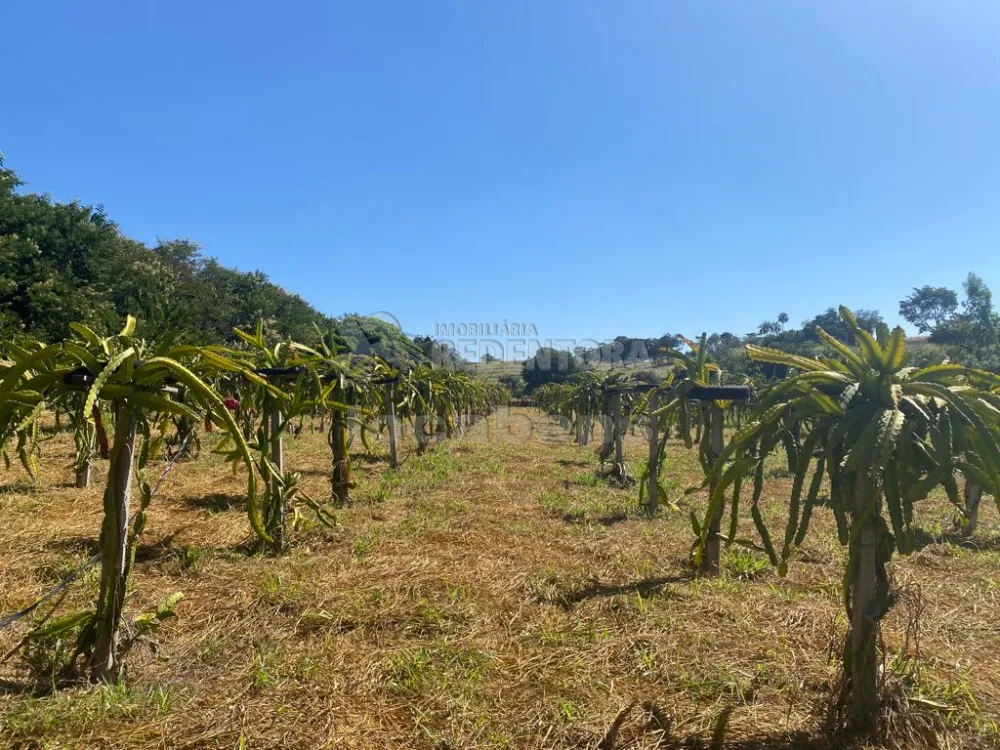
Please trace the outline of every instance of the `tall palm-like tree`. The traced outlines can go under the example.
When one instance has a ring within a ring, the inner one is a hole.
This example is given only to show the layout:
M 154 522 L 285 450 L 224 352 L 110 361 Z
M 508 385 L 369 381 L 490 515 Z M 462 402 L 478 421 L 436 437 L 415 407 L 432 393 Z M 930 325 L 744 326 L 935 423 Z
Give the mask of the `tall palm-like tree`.
M 450 370 L 425 364 L 419 364 L 408 373 L 409 389 L 414 398 L 410 401 L 414 423 L 414 429 L 418 442 L 418 454 L 423 454 L 427 449 L 433 436 L 439 440 L 454 429 L 454 416 L 457 412 L 458 396 L 451 386 L 452 374 Z
M 146 522 L 146 511 L 153 492 L 142 471 L 162 440 L 167 415 L 182 415 L 199 422 L 206 415 L 229 433 L 230 447 L 221 449 L 228 461 L 244 463 L 248 468 L 248 505 L 252 526 L 263 534 L 257 500 L 256 475 L 248 446 L 219 394 L 206 381 L 224 370 L 240 370 L 240 365 L 214 350 L 190 346 L 150 345 L 134 336 L 136 320 L 129 315 L 125 326 L 116 336 L 102 337 L 82 324 L 72 324 L 75 336 L 57 344 L 10 351 L 15 363 L 0 372 L 0 445 L 12 435 L 27 436 L 37 432 L 37 418 L 47 403 L 64 402 L 69 395 L 83 393 L 82 415 L 92 415 L 99 401 L 109 401 L 116 418 L 100 539 L 100 583 L 96 609 L 84 618 L 78 650 L 89 653 L 92 680 L 114 680 L 120 672 L 122 652 L 120 638 L 121 621 L 137 539 Z M 133 483 L 138 477 L 140 500 L 138 509 L 132 513 Z
M 710 474 L 714 485 L 708 514 L 721 508 L 725 490 L 749 473 L 754 485 L 751 513 L 770 558 L 784 575 L 792 549 L 804 541 L 825 475 L 829 480 L 831 507 L 836 517 L 840 540 L 849 550 L 844 595 L 850 630 L 844 649 L 844 670 L 849 692 L 852 727 L 863 734 L 876 728 L 878 701 L 876 647 L 877 625 L 894 602 L 885 567 L 895 551 L 905 555 L 914 549 L 914 504 L 941 486 L 961 514 L 963 508 L 956 476 L 992 487 L 1000 486 L 1000 396 L 993 392 L 998 376 L 947 363 L 923 368 L 906 367 L 904 330 L 879 327 L 876 338 L 859 326 L 852 312 L 842 307 L 840 317 L 855 335 L 856 351 L 817 327 L 816 333 L 835 356 L 812 359 L 754 346 L 746 347 L 752 359 L 794 367 L 795 374 L 771 388 L 760 402 L 750 423 L 735 435 Z M 762 493 L 765 456 L 783 447 L 795 472 L 783 545 L 777 552 L 757 505 Z M 700 544 L 703 549 L 714 531 L 706 524 L 701 529 Z M 806 433 L 800 444 L 791 437 L 798 431 Z M 738 509 L 733 503 L 733 528 Z
M 11 440 L 16 439 L 14 450 L 24 468 L 32 478 L 36 478 L 38 470 L 37 456 L 39 448 L 38 418 L 46 407 L 46 391 L 30 384 L 42 382 L 33 380 L 42 377 L 46 372 L 59 367 L 60 363 L 59 347 L 49 347 L 34 339 L 23 338 L 17 342 L 11 341 L 4 342 L 2 353 L 6 360 L 0 363 L 0 454 L 7 465 L 12 461 L 9 454 Z
M 683 337 L 679 338 L 690 348 L 690 355 L 671 349 L 666 354 L 676 364 L 671 378 L 664 383 L 666 404 L 656 413 L 666 429 L 675 420 L 680 434 L 688 448 L 693 447 L 692 428 L 697 431 L 700 463 L 706 476 L 711 475 L 724 449 L 724 432 L 725 412 L 732 405 L 730 401 L 693 402 L 689 397 L 693 389 L 722 383 L 722 369 L 708 359 L 707 334 L 703 333 L 697 343 Z M 724 512 L 723 503 L 712 506 L 701 524 L 692 511 L 691 520 L 696 536 L 705 540 L 703 546 L 698 548 L 697 562 L 702 572 L 714 574 L 719 572 L 721 557 L 721 523 Z M 738 506 L 740 486 L 737 482 L 731 499 L 733 506 Z
M 953 436 L 955 452 L 962 454 L 966 480 L 964 489 L 962 506 L 956 514 L 956 524 L 963 535 L 970 536 L 975 533 L 978 525 L 980 504 L 985 494 L 991 495 L 1000 508 L 1000 486 L 990 472 L 988 463 L 984 459 L 981 451 L 961 433 Z M 990 393 L 986 396 L 994 404 L 1000 405 L 1000 385 L 992 385 L 988 378 L 985 382 L 982 376 L 974 373 L 972 377 L 975 382 L 990 389 Z
M 602 379 L 598 373 L 591 371 L 581 371 L 570 376 L 568 383 L 571 389 L 567 404 L 572 416 L 576 442 L 581 445 L 588 445 L 592 437 L 594 417 L 600 415 L 604 400 L 602 390 Z
M 239 394 L 239 415 L 243 430 L 256 457 L 257 467 L 265 481 L 262 506 L 263 534 L 260 538 L 273 553 L 280 553 L 286 548 L 290 517 L 293 522 L 301 516 L 297 505 L 301 503 L 310 508 L 318 520 L 328 524 L 327 511 L 299 488 L 299 474 L 284 468 L 284 439 L 289 433 L 295 418 L 315 411 L 317 407 L 336 408 L 324 399 L 324 388 L 317 365 L 323 359 L 317 351 L 291 340 L 280 341 L 272 346 L 265 339 L 263 322 L 259 321 L 253 334 L 234 328 L 234 333 L 248 345 L 250 351 L 239 354 L 243 368 L 230 379 L 229 386 Z
M 350 444 L 351 415 L 350 409 L 358 411 L 365 398 L 368 379 L 358 365 L 350 359 L 332 360 L 327 359 L 325 363 L 328 384 L 325 392 L 326 400 L 336 405 L 331 413 L 328 440 L 332 454 L 331 487 L 331 497 L 338 505 L 346 505 L 351 503 L 350 491 L 356 486 L 351 475 Z
M 537 387 L 532 394 L 532 399 L 536 407 L 550 414 L 569 417 L 571 410 L 569 405 L 571 393 L 571 387 L 564 383 L 547 383 Z
M 371 381 L 376 361 L 364 355 L 352 354 L 345 342 L 335 335 L 322 335 L 312 363 L 323 383 L 320 400 L 331 410 L 328 440 L 332 454 L 331 483 L 331 498 L 338 505 L 348 505 L 351 501 L 350 492 L 355 486 L 351 475 L 350 446 L 350 430 L 352 422 L 364 425 L 356 416 L 364 411 L 363 404 L 379 397 L 371 392 Z
M 614 453 L 614 460 L 610 468 L 605 474 L 613 483 L 625 487 L 635 482 L 634 478 L 628 475 L 624 459 L 624 433 L 636 398 L 633 389 L 636 383 L 631 373 L 611 372 L 602 379 L 601 392 L 603 397 L 602 434 L 602 444 L 598 452 L 602 463 Z

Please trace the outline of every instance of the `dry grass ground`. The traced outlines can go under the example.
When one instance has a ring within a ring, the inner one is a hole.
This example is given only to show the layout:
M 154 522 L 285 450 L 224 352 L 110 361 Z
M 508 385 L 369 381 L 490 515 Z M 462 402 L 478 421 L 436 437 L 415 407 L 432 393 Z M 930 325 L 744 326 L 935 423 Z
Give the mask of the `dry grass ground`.
M 636 512 L 637 491 L 611 489 L 597 481 L 594 449 L 571 446 L 566 432 L 533 410 L 514 408 L 418 459 L 410 450 L 403 468 L 391 473 L 384 461 L 357 461 L 356 505 L 337 514 L 338 527 L 300 530 L 291 553 L 277 560 L 247 552 L 248 526 L 240 495 L 244 483 L 205 449 L 197 461 L 179 463 L 154 501 L 138 557 L 129 607 L 135 613 L 177 590 L 186 596 L 158 636 L 159 648 L 133 652 L 126 681 L 116 687 L 67 689 L 45 697 L 25 692 L 30 673 L 17 655 L 0 667 L 0 744 L 12 747 L 191 748 L 643 748 L 689 746 L 748 748 L 843 747 L 818 731 L 839 669 L 835 657 L 845 630 L 839 596 L 843 557 L 829 512 L 818 508 L 810 537 L 785 578 L 779 578 L 754 553 L 727 552 L 724 576 L 709 580 L 692 579 L 686 562 L 691 536 L 686 509 L 703 507 L 704 494 L 681 495 L 700 475 L 695 455 L 678 444 L 669 449 L 668 485 L 679 507 L 651 519 Z M 883 633 L 892 653 L 901 652 L 914 608 L 922 607 L 918 669 L 898 658 L 887 666 L 905 677 L 918 708 L 943 722 L 940 747 L 996 747 L 1000 704 L 1000 557 L 996 511 L 988 509 L 975 547 L 933 541 L 951 522 L 945 502 L 937 500 L 921 511 L 928 544 L 894 567 L 895 582 L 909 594 L 887 619 Z M 85 492 L 69 487 L 72 441 L 64 435 L 46 443 L 42 484 L 34 489 L 12 468 L 0 489 L 0 616 L 30 602 L 91 553 L 99 526 L 101 485 Z M 307 432 L 287 444 L 288 462 L 312 496 L 326 497 L 329 455 L 324 436 Z M 778 529 L 790 484 L 776 463 L 763 504 Z M 73 585 L 61 610 L 84 607 L 97 593 L 93 570 Z M 645 440 L 630 436 L 626 446 L 632 473 L 639 475 Z M 26 620 L 0 632 L 0 650 L 6 652 L 27 630 Z M 606 736 L 618 717 L 621 729 L 613 739 Z M 912 632 L 906 656 L 916 656 Z

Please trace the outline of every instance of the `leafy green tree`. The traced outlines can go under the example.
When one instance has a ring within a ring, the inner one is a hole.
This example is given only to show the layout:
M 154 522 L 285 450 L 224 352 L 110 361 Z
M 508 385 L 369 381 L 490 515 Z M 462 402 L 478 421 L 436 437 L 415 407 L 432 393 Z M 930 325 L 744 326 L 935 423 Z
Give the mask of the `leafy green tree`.
M 265 322 L 264 335 L 271 344 L 283 339 L 308 340 L 317 326 L 324 331 L 337 326 L 362 349 L 394 346 L 410 360 L 420 359 L 419 349 L 397 328 L 377 320 L 348 315 L 336 321 L 314 309 L 300 297 L 283 290 L 261 272 L 230 269 L 203 255 L 198 245 L 187 239 L 162 240 L 153 248 L 124 236 L 100 206 L 54 203 L 48 196 L 17 192 L 21 184 L 16 174 L 4 166 L 0 155 L 0 330 L 22 331 L 47 341 L 60 338 L 70 322 L 78 321 L 100 332 L 113 332 L 122 316 L 133 314 L 137 319 L 136 335 L 153 340 L 169 335 L 203 344 L 235 343 L 234 328 L 252 328 L 260 318 Z
M 803 330 L 810 339 L 817 341 L 816 329 L 821 328 L 826 332 L 841 341 L 850 344 L 854 343 L 854 331 L 844 321 L 836 308 L 830 307 L 824 312 L 803 324 Z M 859 309 L 854 318 L 859 328 L 873 335 L 883 320 L 879 312 L 875 310 Z
M 75 203 L 55 204 L 46 196 L 20 195 L 14 191 L 20 183 L 15 175 L 4 168 L 0 159 L 0 300 L 0 307 L 8 319 L 15 318 L 23 330 L 44 339 L 56 338 L 66 330 L 70 322 L 81 321 L 104 328 L 113 323 L 118 316 L 107 295 L 113 281 L 120 273 L 121 239 L 116 228 L 101 209 Z
M 413 342 L 420 350 L 422 360 L 440 366 L 453 368 L 462 364 L 463 360 L 447 342 L 436 340 L 430 336 L 414 336 Z
M 965 295 L 963 306 L 963 316 L 968 321 L 971 331 L 971 340 L 968 347 L 977 354 L 981 354 L 986 350 L 996 346 L 1000 329 L 1000 319 L 993 307 L 991 291 L 982 278 L 971 272 L 963 284 Z
M 379 318 L 354 314 L 346 314 L 332 322 L 329 333 L 337 342 L 342 351 L 365 356 L 376 357 L 394 367 L 406 369 L 425 359 L 425 351 L 406 336 L 397 325 Z M 431 358 L 431 354 L 427 354 L 426 358 Z
M 934 287 L 927 285 L 919 288 L 915 288 L 911 294 L 900 302 L 899 312 L 902 317 L 917 328 L 919 333 L 932 333 L 944 322 L 953 317 L 958 308 L 958 298 L 955 292 L 945 287 Z
M 503 374 L 498 379 L 498 383 L 504 387 L 514 397 L 519 397 L 525 394 L 526 388 L 526 384 L 520 375 L 508 374 Z
M 997 350 L 1000 342 L 1000 318 L 994 308 L 991 291 L 982 278 L 971 272 L 963 284 L 964 295 L 962 311 L 941 322 L 932 332 L 931 342 L 947 346 L 951 356 L 974 365 L 994 370 L 1000 368 L 1000 354 Z
M 565 382 L 575 372 L 580 369 L 578 362 L 574 354 L 565 350 L 559 350 L 549 347 L 541 347 L 534 356 L 524 361 L 521 376 L 529 393 L 542 384 L 555 382 L 560 383 Z

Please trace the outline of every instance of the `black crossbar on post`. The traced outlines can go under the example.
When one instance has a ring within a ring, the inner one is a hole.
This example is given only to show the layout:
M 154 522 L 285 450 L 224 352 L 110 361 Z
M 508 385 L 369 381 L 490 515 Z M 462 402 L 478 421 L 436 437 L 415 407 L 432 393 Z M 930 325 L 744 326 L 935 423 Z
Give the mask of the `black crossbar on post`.
M 97 377 L 86 368 L 82 366 L 77 368 L 65 375 L 63 380 L 65 385 L 72 386 L 77 386 L 83 388 L 89 388 L 94 382 Z
M 695 401 L 708 401 L 719 400 L 745 402 L 752 400 L 752 389 L 748 386 L 694 386 L 687 393 L 688 400 Z M 620 392 L 645 393 L 660 389 L 663 384 L 642 383 L 638 384 L 611 386 L 604 390 L 609 393 Z
M 92 387 L 96 380 L 97 376 L 91 372 L 87 367 L 81 366 L 66 374 L 63 379 L 63 383 L 74 390 L 88 390 Z M 168 376 L 163 379 L 165 386 L 148 392 L 159 393 L 178 393 L 180 389 L 171 385 L 177 383 L 176 379 Z
M 269 380 L 280 381 L 294 380 L 306 370 L 301 366 L 294 367 L 272 368 L 262 368 L 254 370 L 255 374 Z M 369 381 L 374 385 L 387 385 L 394 384 L 400 381 L 402 376 L 398 376 L 391 378 L 382 378 Z M 327 373 L 320 376 L 320 380 L 324 382 L 330 382 L 338 375 L 331 373 Z
M 305 369 L 300 366 L 294 367 L 270 368 L 261 368 L 254 371 L 257 375 L 267 379 L 280 380 L 284 380 L 293 379 L 299 376 Z
M 687 399 L 695 401 L 735 401 L 744 402 L 749 401 L 752 397 L 752 389 L 748 386 L 694 386 L 687 392 Z

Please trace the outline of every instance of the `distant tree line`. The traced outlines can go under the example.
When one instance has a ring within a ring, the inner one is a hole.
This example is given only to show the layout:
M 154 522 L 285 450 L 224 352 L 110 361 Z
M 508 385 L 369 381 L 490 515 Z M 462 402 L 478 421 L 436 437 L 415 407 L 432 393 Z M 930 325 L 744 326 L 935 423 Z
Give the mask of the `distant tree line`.
M 963 285 L 963 296 L 945 287 L 922 286 L 900 301 L 900 315 L 923 335 L 914 338 L 908 351 L 912 364 L 926 365 L 946 358 L 973 366 L 996 371 L 1000 370 L 1000 316 L 994 308 L 990 289 L 982 278 L 971 272 Z M 740 335 L 729 332 L 715 333 L 707 337 L 706 348 L 710 359 L 721 367 L 728 381 L 737 382 L 745 377 L 768 379 L 785 375 L 772 367 L 749 361 L 744 346 L 751 343 L 806 356 L 819 356 L 824 352 L 815 330 L 819 327 L 852 347 L 856 338 L 836 309 L 831 307 L 795 327 L 789 327 L 789 316 L 782 311 L 775 319 L 762 322 L 755 331 Z M 685 347 L 683 336 L 665 334 L 657 338 L 618 337 L 595 347 L 578 347 L 571 352 L 544 347 L 522 363 L 521 387 L 528 392 L 545 383 L 566 381 L 574 372 L 603 365 L 647 367 L 668 362 L 667 351 Z M 873 334 L 884 321 L 878 310 L 858 309 L 855 313 L 859 327 Z M 507 387 L 516 393 L 516 384 L 510 383 Z
M 185 239 L 159 241 L 153 248 L 125 236 L 100 206 L 54 202 L 49 196 L 19 192 L 19 176 L 5 167 L 0 154 L 0 333 L 20 331 L 45 340 L 62 339 L 72 321 L 80 321 L 99 331 L 116 331 L 127 313 L 139 319 L 137 334 L 153 340 L 168 335 L 201 344 L 234 342 L 233 328 L 252 328 L 262 319 L 269 339 L 291 338 L 303 342 L 316 341 L 319 333 L 333 337 L 347 350 L 362 352 L 379 351 L 396 359 L 427 360 L 431 353 L 408 338 L 397 327 L 382 320 L 351 314 L 335 318 L 321 313 L 304 300 L 273 283 L 262 271 L 236 271 L 203 254 L 197 245 Z

